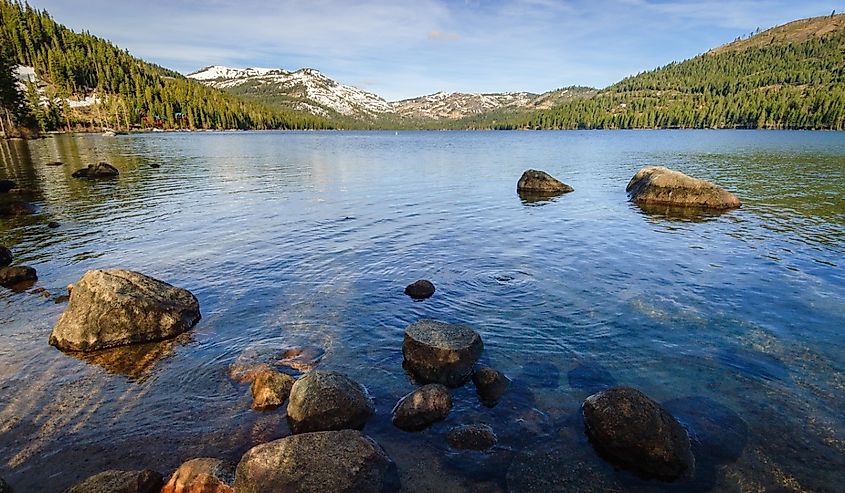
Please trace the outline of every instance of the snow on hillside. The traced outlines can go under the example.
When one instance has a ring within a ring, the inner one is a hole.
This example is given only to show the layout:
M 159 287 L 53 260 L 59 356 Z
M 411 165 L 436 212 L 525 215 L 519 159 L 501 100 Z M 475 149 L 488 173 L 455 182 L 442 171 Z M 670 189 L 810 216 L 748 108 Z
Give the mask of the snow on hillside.
M 514 92 L 487 94 L 447 92 L 439 92 L 430 95 L 399 101 L 392 103 L 394 110 L 402 116 L 414 118 L 441 119 L 456 119 L 484 113 L 502 108 L 524 108 L 530 106 L 538 95 L 524 92 Z

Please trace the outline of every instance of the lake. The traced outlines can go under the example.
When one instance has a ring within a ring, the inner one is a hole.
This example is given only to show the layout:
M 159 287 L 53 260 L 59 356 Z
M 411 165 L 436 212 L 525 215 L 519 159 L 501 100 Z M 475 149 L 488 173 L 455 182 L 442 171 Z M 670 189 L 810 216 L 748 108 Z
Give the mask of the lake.
M 575 132 L 259 132 L 58 136 L 31 142 L 1 142 L 0 178 L 15 179 L 38 213 L 0 220 L 0 242 L 14 251 L 16 262 L 38 268 L 39 282 L 21 293 L 0 288 L 0 475 L 19 491 L 58 491 L 101 470 L 153 468 L 167 475 L 186 459 L 208 455 L 235 461 L 253 445 L 290 434 L 283 410 L 253 412 L 248 386 L 230 378 L 231 368 L 275 357 L 289 348 L 302 348 L 321 357 L 317 368 L 341 371 L 366 386 L 376 402 L 376 415 L 364 428 L 396 462 L 406 491 L 839 491 L 845 454 L 845 133 L 759 131 L 591 131 Z M 203 318 L 193 330 L 171 341 L 86 355 L 65 354 L 47 344 L 50 332 L 65 306 L 57 298 L 89 268 L 133 269 L 192 291 L 199 299 Z M 480 405 L 472 382 L 453 392 L 454 406 L 447 420 L 421 433 L 405 433 L 390 425 L 391 410 L 398 399 L 415 388 L 402 368 L 403 330 L 422 317 L 469 324 L 479 331 L 486 346 L 481 360 L 514 379 L 509 393 L 493 410 Z M 690 431 L 697 463 L 695 478 L 677 483 L 647 482 L 610 466 L 595 454 L 584 434 L 579 408 L 585 397 L 612 384 L 634 385 L 669 409 Z M 742 198 L 743 208 L 718 215 L 684 215 L 641 209 L 627 201 L 625 185 L 645 165 L 665 165 L 717 183 Z M 516 181 L 526 168 L 544 169 L 576 190 L 548 201 L 523 201 L 516 193 Z M 444 439 L 451 426 L 487 422 L 499 437 L 491 452 L 454 451 Z M 117 180 L 93 182 L 71 178 L 72 171 L 103 159 L 122 172 Z M 403 295 L 404 286 L 419 278 L 431 279 L 438 289 L 432 298 L 418 303 Z

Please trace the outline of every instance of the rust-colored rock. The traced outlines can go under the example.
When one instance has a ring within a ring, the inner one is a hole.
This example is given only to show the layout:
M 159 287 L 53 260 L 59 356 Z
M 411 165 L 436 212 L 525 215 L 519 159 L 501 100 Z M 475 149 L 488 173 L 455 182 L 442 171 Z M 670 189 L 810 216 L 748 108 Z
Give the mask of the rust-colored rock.
M 196 458 L 183 463 L 173 474 L 163 488 L 160 493 L 234 493 L 233 485 L 234 481 L 234 467 L 221 459 L 209 458 Z
M 282 405 L 288 398 L 295 380 L 289 375 L 270 369 L 266 369 L 257 373 L 251 385 L 251 391 L 253 398 L 252 408 L 256 410 L 265 410 L 274 409 Z

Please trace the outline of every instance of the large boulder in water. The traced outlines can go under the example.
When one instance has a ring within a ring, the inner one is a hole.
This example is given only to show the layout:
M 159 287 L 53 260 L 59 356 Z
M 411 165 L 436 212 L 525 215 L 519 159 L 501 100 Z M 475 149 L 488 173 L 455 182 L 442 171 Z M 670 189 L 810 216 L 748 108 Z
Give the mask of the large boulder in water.
M 691 177 L 683 173 L 665 167 L 655 166 L 641 168 L 627 184 L 626 190 L 634 203 L 646 205 L 665 205 L 679 207 L 697 207 L 709 209 L 728 209 L 740 207 L 742 203 L 737 197 L 714 184 L 707 181 Z
M 35 268 L 24 266 L 7 266 L 5 267 L 0 267 L 0 286 L 11 287 L 17 284 L 29 281 L 33 281 L 37 280 L 37 274 Z
M 10 265 L 13 259 L 13 256 L 10 250 L 4 246 L 0 245 L 0 267 L 4 267 Z
M 235 490 L 239 493 L 266 493 L 273 492 L 296 493 L 375 493 L 399 491 L 399 486 L 396 482 L 395 466 L 381 447 L 370 438 L 355 430 L 344 430 L 307 433 L 290 436 L 253 447 L 242 458 L 236 469 Z
M 452 400 L 448 388 L 439 384 L 428 384 L 417 389 L 401 398 L 393 409 L 392 422 L 396 427 L 406 431 L 421 431 L 436 422 L 444 420 L 448 415 L 452 407 Z
M 108 470 L 90 477 L 70 488 L 64 493 L 160 493 L 163 481 L 162 475 L 149 469 L 132 471 L 116 470 Z
M 72 289 L 68 306 L 50 335 L 50 344 L 63 350 L 74 351 L 90 351 L 136 343 L 157 341 L 173 337 L 192 328 L 200 319 L 199 304 L 195 296 L 188 291 L 139 273 L 125 270 L 89 270 Z
M 111 178 L 119 176 L 119 172 L 115 167 L 108 163 L 104 162 L 100 162 L 95 164 L 89 164 L 87 168 L 83 168 L 72 173 L 72 176 L 76 178 L 86 178 L 90 179 L 103 178 Z
M 524 172 L 518 182 L 517 187 L 518 193 L 532 195 L 554 195 L 575 191 L 572 187 L 560 181 L 543 171 L 529 169 Z
M 374 412 L 374 404 L 367 391 L 362 385 L 339 373 L 326 371 L 313 371 L 295 381 L 291 390 L 287 410 L 288 422 L 293 433 L 350 429 L 362 429 Z
M 688 434 L 678 421 L 658 404 L 636 389 L 628 387 L 614 387 L 588 397 L 583 404 L 583 413 L 587 435 L 597 452 L 615 465 L 629 470 L 643 477 L 670 481 L 692 475 L 695 463 Z
M 483 345 L 480 335 L 470 327 L 463 325 L 450 324 L 431 320 L 420 320 L 406 328 L 403 345 L 404 366 L 420 383 L 439 383 L 452 387 L 457 387 L 463 384 L 472 374 L 473 367 L 478 360 L 483 350 Z
M 234 467 L 221 459 L 211 458 L 196 458 L 183 463 L 173 474 L 161 490 L 161 493 L 234 493 L 233 485 L 234 479 Z

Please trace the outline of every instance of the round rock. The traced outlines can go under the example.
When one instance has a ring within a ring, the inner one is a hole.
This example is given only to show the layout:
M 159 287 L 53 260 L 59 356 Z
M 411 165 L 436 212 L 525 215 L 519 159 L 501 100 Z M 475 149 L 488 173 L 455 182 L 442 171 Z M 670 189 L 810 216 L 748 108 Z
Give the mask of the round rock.
M 239 493 L 263 493 L 270 492 L 303 493 L 333 492 L 342 493 L 378 493 L 398 490 L 398 485 L 394 483 L 395 467 L 382 448 L 370 438 L 355 430 L 343 430 L 297 434 L 253 447 L 242 458 L 236 469 L 235 490 Z
M 288 422 L 293 433 L 350 429 L 361 430 L 374 412 L 374 405 L 366 389 L 358 383 L 339 373 L 324 371 L 313 371 L 295 381 L 291 390 L 287 410 Z
M 173 474 L 162 489 L 160 493 L 234 493 L 233 485 L 234 479 L 234 467 L 221 459 L 211 458 L 196 458 L 183 463 Z
M 90 351 L 129 344 L 156 341 L 173 337 L 192 328 L 200 319 L 199 302 L 190 292 L 136 272 L 115 269 L 89 271 L 73 286 L 68 306 L 54 328 L 50 337 L 50 344 L 66 351 Z
M 472 379 L 475 385 L 477 393 L 483 405 L 487 407 L 494 407 L 510 386 L 511 380 L 498 370 L 488 367 L 481 367 L 474 371 Z
M 163 482 L 162 475 L 149 469 L 132 471 L 116 470 L 108 470 L 90 477 L 67 490 L 66 493 L 159 493 Z
M 434 284 L 427 280 L 417 280 L 405 288 L 405 294 L 415 299 L 420 300 L 430 298 L 435 292 L 435 288 Z
M 393 410 L 392 422 L 397 427 L 406 431 L 421 431 L 436 422 L 444 420 L 448 415 L 452 406 L 452 400 L 448 388 L 439 384 L 429 384 L 419 388 L 400 399 Z
M 556 179 L 544 171 L 529 169 L 524 172 L 518 182 L 517 187 L 517 192 L 532 194 L 555 194 L 566 193 L 574 191 L 572 187 Z
M 628 387 L 615 387 L 588 397 L 583 404 L 583 413 L 587 435 L 597 452 L 615 465 L 629 470 L 642 477 L 670 481 L 691 475 L 694 468 L 694 458 L 691 452 L 689 436 L 680 423 L 657 403 L 636 389 Z
M 651 205 L 663 205 L 685 207 L 698 207 L 712 209 L 730 209 L 740 207 L 742 203 L 737 197 L 714 184 L 707 181 L 691 177 L 681 172 L 660 166 L 649 166 L 641 169 L 634 175 L 627 185 L 626 189 L 633 203 Z
M 257 373 L 251 385 L 251 391 L 253 398 L 252 408 L 258 410 L 263 410 L 274 409 L 282 405 L 288 398 L 295 380 L 289 375 L 270 369 L 265 369 Z
M 486 450 L 494 447 L 497 443 L 497 438 L 491 427 L 485 424 L 476 424 L 474 425 L 463 425 L 452 428 L 447 435 L 447 440 L 451 447 L 457 449 Z
M 473 367 L 478 360 L 483 350 L 483 345 L 480 335 L 470 327 L 463 325 L 450 324 L 431 320 L 421 320 L 407 327 L 405 331 L 403 346 L 404 366 L 420 383 L 439 383 L 452 387 L 457 387 L 463 384 L 472 374 Z
M 37 280 L 37 274 L 35 268 L 24 266 L 9 266 L 5 267 L 0 267 L 0 285 L 7 287 L 11 287 L 17 284 L 29 281 L 33 281 Z
M 4 267 L 10 265 L 13 260 L 13 256 L 10 250 L 4 246 L 0 245 L 0 267 Z

